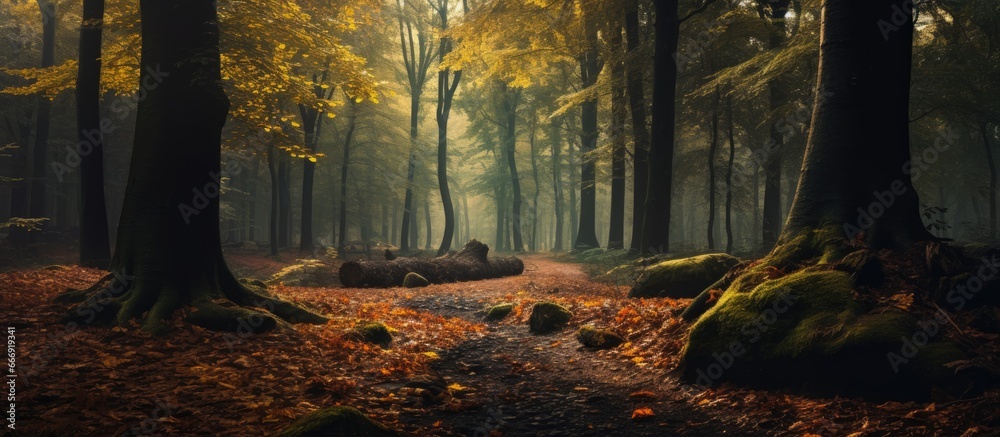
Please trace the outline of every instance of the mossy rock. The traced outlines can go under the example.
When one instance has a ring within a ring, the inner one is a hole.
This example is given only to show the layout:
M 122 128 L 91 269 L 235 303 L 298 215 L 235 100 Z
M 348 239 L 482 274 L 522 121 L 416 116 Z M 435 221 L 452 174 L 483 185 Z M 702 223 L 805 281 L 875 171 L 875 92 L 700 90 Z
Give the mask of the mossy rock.
M 944 364 L 962 358 L 961 351 L 937 337 L 902 364 L 892 362 L 888 354 L 901 351 L 905 338 L 911 338 L 922 327 L 912 315 L 894 310 L 872 314 L 852 297 L 853 281 L 849 273 L 830 269 L 804 269 L 783 277 L 763 280 L 748 290 L 733 286 L 691 328 L 688 340 L 682 352 L 682 365 L 685 378 L 703 385 L 711 385 L 720 380 L 782 382 L 804 382 L 844 393 L 896 393 L 920 391 L 913 383 L 927 377 L 929 369 L 942 370 Z
M 614 348 L 624 343 L 624 339 L 616 333 L 610 330 L 597 328 L 588 325 L 580 328 L 576 335 L 577 340 L 586 347 L 590 348 L 601 349 Z
M 486 311 L 485 320 L 490 321 L 498 321 L 503 319 L 507 317 L 512 311 L 515 305 L 511 303 L 502 303 L 491 307 Z
M 400 434 L 369 418 L 354 407 L 336 406 L 315 411 L 296 420 L 277 435 L 277 437 L 353 437 L 357 436 L 374 437 L 394 437 Z
M 558 304 L 551 302 L 538 302 L 533 307 L 529 320 L 529 327 L 531 332 L 536 333 L 545 333 L 557 330 L 565 326 L 572 317 L 572 313 L 564 307 Z
M 392 342 L 393 338 L 389 327 L 380 322 L 359 322 L 355 327 L 348 335 L 349 338 L 358 341 L 362 341 L 386 347 Z
M 629 293 L 629 297 L 636 298 L 660 297 L 681 298 L 693 298 L 726 274 L 731 268 L 739 263 L 738 259 L 728 254 L 718 253 L 665 261 L 646 267 Z
M 420 275 L 414 272 L 410 272 L 404 277 L 403 286 L 407 288 L 414 288 L 425 287 L 431 284 L 427 279 Z
M 287 286 L 320 287 L 332 286 L 339 283 L 336 271 L 333 267 L 316 259 L 302 259 L 296 260 L 296 264 L 290 265 L 285 267 L 270 277 L 266 282 L 269 284 L 276 284 L 281 283 Z

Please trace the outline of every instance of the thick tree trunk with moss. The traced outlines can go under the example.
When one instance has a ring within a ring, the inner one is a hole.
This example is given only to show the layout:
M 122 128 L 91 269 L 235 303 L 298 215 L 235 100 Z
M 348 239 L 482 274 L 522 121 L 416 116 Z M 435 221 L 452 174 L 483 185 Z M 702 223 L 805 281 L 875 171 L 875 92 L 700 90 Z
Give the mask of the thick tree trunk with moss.
M 112 269 L 116 279 L 92 287 L 94 294 L 72 293 L 62 296 L 62 300 L 87 299 L 69 315 L 77 323 L 112 322 L 125 327 L 138 318 L 144 330 L 159 333 L 166 330 L 176 310 L 192 307 L 185 320 L 213 330 L 238 330 L 245 325 L 258 332 L 275 326 L 275 318 L 240 306 L 261 307 L 290 322 L 324 323 L 326 318 L 244 286 L 236 279 L 224 261 L 220 243 L 219 208 L 221 133 L 230 105 L 221 83 L 218 23 L 215 3 L 189 0 L 158 1 L 141 0 L 142 40 L 141 71 L 160 71 L 164 80 L 139 103 L 135 139 Z

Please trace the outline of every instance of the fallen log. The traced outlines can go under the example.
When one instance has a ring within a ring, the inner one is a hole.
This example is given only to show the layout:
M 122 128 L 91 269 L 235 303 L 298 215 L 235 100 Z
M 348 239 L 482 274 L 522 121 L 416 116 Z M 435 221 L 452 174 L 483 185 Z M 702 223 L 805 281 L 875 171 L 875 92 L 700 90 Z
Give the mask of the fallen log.
M 404 279 L 408 273 L 416 273 L 433 283 L 442 283 L 488 279 L 522 274 L 524 267 L 522 260 L 515 257 L 498 257 L 488 258 L 488 246 L 473 239 L 459 252 L 435 258 L 421 258 L 401 257 L 384 261 L 347 261 L 340 267 L 339 274 L 340 282 L 346 287 L 391 287 L 403 285 Z

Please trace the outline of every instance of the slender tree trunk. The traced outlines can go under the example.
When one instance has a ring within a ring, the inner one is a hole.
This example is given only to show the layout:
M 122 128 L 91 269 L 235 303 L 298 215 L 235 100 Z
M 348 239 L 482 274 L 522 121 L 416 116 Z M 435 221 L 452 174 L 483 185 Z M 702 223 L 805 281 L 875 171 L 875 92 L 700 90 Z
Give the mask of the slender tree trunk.
M 707 234 L 708 250 L 715 251 L 716 198 L 716 164 L 715 159 L 717 154 L 718 144 L 718 133 L 719 117 L 718 113 L 720 97 L 720 93 L 717 87 L 715 93 L 710 121 L 711 136 L 708 157 L 708 215 Z
M 48 162 L 48 141 L 50 129 L 51 100 L 44 96 L 40 96 L 37 103 L 36 128 L 33 151 L 30 210 L 30 218 L 42 218 L 46 216 L 46 169 Z M 55 2 L 50 0 L 38 0 L 38 5 L 42 15 L 43 31 L 41 68 L 54 66 L 55 34 L 57 21 L 56 8 Z
M 451 248 L 454 233 L 455 223 L 454 208 L 450 192 L 447 174 L 447 168 L 448 124 L 453 98 L 459 84 L 462 72 L 456 70 L 453 75 L 450 69 L 446 68 L 439 71 L 438 80 L 438 101 L 437 112 L 438 136 L 437 173 L 445 219 L 445 223 L 441 243 L 437 253 L 438 257 L 446 254 Z M 448 0 L 441 0 L 438 11 L 442 30 L 448 30 Z M 439 55 L 442 59 L 451 51 L 452 40 L 448 37 L 442 37 L 440 42 Z M 428 245 L 430 241 L 430 224 L 428 220 Z
M 555 119 L 551 121 L 549 138 L 551 142 L 552 167 L 554 199 L 553 199 L 555 219 L 554 241 L 552 251 L 555 252 L 560 252 L 564 250 L 563 241 L 563 229 L 564 223 L 562 178 L 561 163 L 561 151 L 562 147 L 561 128 L 561 120 Z
M 625 24 L 628 55 L 626 66 L 628 101 L 631 118 L 634 143 L 633 158 L 633 204 L 632 233 L 630 246 L 631 250 L 638 251 L 641 245 L 642 227 L 647 190 L 649 168 L 648 163 L 648 155 L 650 140 L 647 124 L 647 115 L 641 63 L 637 58 L 640 42 L 639 37 L 638 0 L 628 0 L 625 16 Z
M 390 244 L 398 246 L 399 243 L 397 237 L 397 229 L 398 205 L 394 203 L 392 208 L 392 212 L 391 235 Z M 394 198 L 393 201 L 395 202 L 399 200 Z
M 516 113 L 520 98 L 520 90 L 510 89 L 502 81 L 499 85 L 502 99 L 503 116 L 505 121 L 503 127 L 504 131 L 503 138 L 504 157 L 511 180 L 512 194 L 512 213 L 511 220 L 512 228 L 513 248 L 514 252 L 524 252 L 522 233 L 522 224 L 521 215 L 522 197 L 519 174 L 516 163 Z
M 535 252 L 537 248 L 538 218 L 538 202 L 540 194 L 540 184 L 538 167 L 537 163 L 536 146 L 537 114 L 533 113 L 532 116 L 531 129 L 529 139 L 532 174 L 534 185 L 534 190 L 532 206 L 532 225 L 531 238 L 529 248 L 530 252 Z
M 653 126 L 648 163 L 647 197 L 644 210 L 645 214 L 642 229 L 642 242 L 639 252 L 646 253 L 652 252 L 665 253 L 669 250 L 669 236 L 675 127 L 675 105 L 677 74 L 677 66 L 672 54 L 677 53 L 679 33 L 678 0 L 664 0 L 654 2 L 656 15 L 655 38 L 653 106 L 652 111 Z
M 278 226 L 279 236 L 278 243 L 280 248 L 288 248 L 290 240 L 290 191 L 289 158 L 286 153 L 281 152 L 278 157 L 278 173 L 279 209 Z
M 984 122 L 979 126 L 984 148 L 986 154 L 990 177 L 988 196 L 989 202 L 989 237 L 992 241 L 996 237 L 997 219 L 997 203 L 996 199 L 997 183 L 997 169 L 995 163 L 991 144 L 989 138 L 988 124 Z
M 729 144 L 729 153 L 727 165 L 726 182 L 725 226 L 727 238 L 726 253 L 733 253 L 734 241 L 732 221 L 732 207 L 733 179 L 735 152 L 735 145 L 732 96 L 731 94 L 726 97 L 726 103 Z
M 893 13 L 894 0 L 877 0 L 861 4 L 843 0 L 829 0 L 823 4 L 823 13 L 818 91 L 815 97 L 813 117 L 800 178 L 790 213 L 779 242 L 786 241 L 805 229 L 832 226 L 844 229 L 846 238 L 864 237 L 874 248 L 902 248 L 917 241 L 933 239 L 920 220 L 918 197 L 907 170 L 910 157 L 909 130 L 909 95 L 913 32 L 913 22 L 909 19 L 885 39 L 878 24 Z M 870 221 L 861 217 L 879 197 L 886 198 L 888 191 L 894 202 Z
M 350 164 L 350 157 L 351 145 L 356 127 L 356 105 L 351 99 L 352 105 L 352 111 L 348 121 L 348 128 L 345 135 L 343 160 L 341 165 L 339 223 L 339 230 L 338 251 L 343 251 L 345 247 L 346 237 L 347 213 L 347 196 L 348 176 Z
M 426 230 L 426 234 L 425 245 L 424 250 L 431 251 L 432 229 L 432 222 L 430 208 L 429 197 L 425 197 L 424 202 L 424 207 Z
M 583 102 L 581 106 L 581 152 L 585 154 L 582 159 L 581 171 L 580 204 L 580 220 L 574 249 L 582 249 L 599 247 L 596 231 L 596 200 L 595 159 L 587 153 L 595 150 L 598 136 L 598 103 L 596 98 L 591 98 Z M 595 84 L 600 71 L 600 63 L 598 59 L 597 42 L 597 32 L 595 20 L 585 12 L 584 17 L 587 46 L 586 50 L 579 58 L 583 89 L 589 88 Z
M 782 160 L 785 145 L 783 135 L 778 129 L 778 124 L 773 119 L 770 123 L 769 140 L 764 152 L 764 176 L 763 227 L 762 233 L 764 246 L 769 249 L 774 246 L 781 231 L 781 186 Z M 785 20 L 790 0 L 769 0 L 770 12 L 769 19 L 773 27 L 769 39 L 769 49 L 775 51 L 780 50 L 786 38 L 785 34 L 786 30 Z M 769 83 L 769 96 L 770 108 L 772 112 L 785 103 L 786 98 L 783 81 L 776 80 Z
M 248 179 L 248 183 L 247 220 L 247 240 L 255 242 L 257 237 L 256 231 L 257 221 L 257 203 L 259 167 L 259 160 L 255 159 L 252 168 L 252 173 Z
M 279 208 L 280 198 L 279 179 L 276 160 L 276 152 L 273 144 L 269 144 L 267 151 L 267 159 L 270 182 L 271 199 L 269 223 L 269 237 L 270 255 L 274 256 L 278 256 L 279 240 Z
M 80 264 L 85 266 L 107 268 L 110 262 L 109 231 L 104 189 L 103 158 L 103 132 L 100 126 L 100 94 L 101 54 L 104 8 L 104 0 L 84 0 L 80 32 L 79 53 L 79 63 L 76 90 L 76 105 L 78 138 L 81 152 L 90 151 L 81 154 L 80 177 Z
M 570 226 L 571 224 L 570 235 L 571 239 L 570 246 L 572 248 L 576 247 L 576 239 L 578 234 L 579 222 L 579 211 L 577 197 L 579 185 L 577 181 L 577 171 L 576 154 L 575 141 L 571 140 L 569 143 L 568 158 L 568 164 L 570 179 Z
M 625 202 L 626 180 L 626 143 L 625 126 L 627 115 L 626 108 L 627 96 L 625 64 L 623 59 L 610 59 L 611 65 L 611 117 L 610 134 L 612 167 L 609 232 L 607 246 L 609 250 L 624 249 Z M 610 37 L 610 47 L 620 56 L 624 55 L 621 27 L 614 25 Z

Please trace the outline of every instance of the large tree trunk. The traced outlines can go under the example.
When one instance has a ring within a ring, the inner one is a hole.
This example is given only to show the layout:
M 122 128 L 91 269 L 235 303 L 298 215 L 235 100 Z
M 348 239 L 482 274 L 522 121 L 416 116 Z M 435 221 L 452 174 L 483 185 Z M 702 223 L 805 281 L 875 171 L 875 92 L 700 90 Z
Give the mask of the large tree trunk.
M 408 273 L 416 273 L 433 283 L 441 283 L 487 279 L 521 274 L 523 270 L 523 262 L 515 257 L 487 258 L 489 247 L 475 240 L 471 240 L 461 251 L 452 255 L 430 259 L 401 257 L 390 261 L 349 261 L 340 266 L 339 275 L 341 283 L 347 287 L 391 287 L 403 285 L 404 279 Z
M 80 33 L 78 74 L 76 88 L 77 129 L 81 155 L 80 176 L 80 264 L 85 266 L 107 268 L 110 262 L 109 232 L 104 189 L 103 158 L 103 132 L 100 125 L 100 94 L 101 54 L 104 8 L 104 0 L 84 0 Z
M 626 145 L 625 126 L 627 115 L 626 105 L 627 97 L 625 72 L 624 51 L 620 25 L 612 25 L 610 40 L 611 49 L 615 51 L 616 57 L 609 60 L 611 64 L 611 123 L 610 127 L 612 164 L 610 211 L 608 242 L 607 249 L 612 250 L 624 249 L 624 231 L 626 175 Z
M 580 200 L 580 219 L 574 249 L 596 248 L 600 246 L 596 235 L 596 201 L 595 158 L 588 153 L 596 148 L 598 134 L 598 103 L 596 98 L 591 98 L 581 103 L 581 151 L 584 155 L 581 161 Z M 597 29 L 594 21 L 595 17 L 590 17 L 588 11 L 584 11 L 584 17 L 585 37 L 587 41 L 587 49 L 579 58 L 583 89 L 589 88 L 595 85 L 601 68 L 598 57 L 597 44 Z
M 144 330 L 160 333 L 168 329 L 175 312 L 189 306 L 196 310 L 187 314 L 186 321 L 214 330 L 249 329 L 256 332 L 273 328 L 277 322 L 269 315 L 218 302 L 225 298 L 239 305 L 261 307 L 290 322 L 325 323 L 325 318 L 283 301 L 248 289 L 233 276 L 223 257 L 220 243 L 219 208 L 221 133 L 230 106 L 221 82 L 218 26 L 215 5 L 211 2 L 184 0 L 141 0 L 142 38 L 141 71 L 163 71 L 163 81 L 139 103 L 135 139 L 112 269 L 111 281 L 82 304 L 69 316 L 77 322 L 112 321 L 125 327 L 138 317 Z M 69 301 L 83 293 L 70 293 L 62 296 Z
M 36 128 L 32 157 L 32 177 L 30 187 L 31 196 L 29 213 L 31 218 L 42 218 L 46 216 L 46 169 L 48 162 L 48 140 L 50 132 L 50 126 L 51 100 L 45 96 L 40 96 L 37 103 Z M 41 68 L 54 66 L 54 57 L 55 35 L 57 19 L 55 2 L 48 0 L 38 0 L 38 5 L 42 15 L 43 31 Z
M 909 140 L 909 90 L 912 52 L 913 22 L 909 19 L 886 39 L 877 23 L 893 14 L 893 0 L 881 0 L 864 3 L 828 0 L 824 6 L 818 90 L 814 102 L 814 111 L 798 187 L 779 244 L 806 229 L 832 226 L 843 227 L 846 239 L 862 236 L 875 248 L 902 248 L 914 242 L 934 238 L 923 226 L 919 213 L 919 201 L 909 174 L 910 147 Z M 873 208 L 876 203 L 884 208 Z
M 639 38 L 638 0 L 629 0 L 625 16 L 625 25 L 628 55 L 626 66 L 628 101 L 631 118 L 634 143 L 633 158 L 633 205 L 632 232 L 630 248 L 636 251 L 641 247 L 642 227 L 647 190 L 649 168 L 648 163 L 648 154 L 650 141 L 646 118 L 646 106 L 641 63 L 636 57 L 640 43 Z
M 656 15 L 655 38 L 653 106 L 652 111 L 653 126 L 648 163 L 647 197 L 644 209 L 645 215 L 643 222 L 640 252 L 645 253 L 653 252 L 664 253 L 669 250 L 669 240 L 675 125 L 675 107 L 677 68 L 673 54 L 677 52 L 679 33 L 678 0 L 664 0 L 654 2 Z

